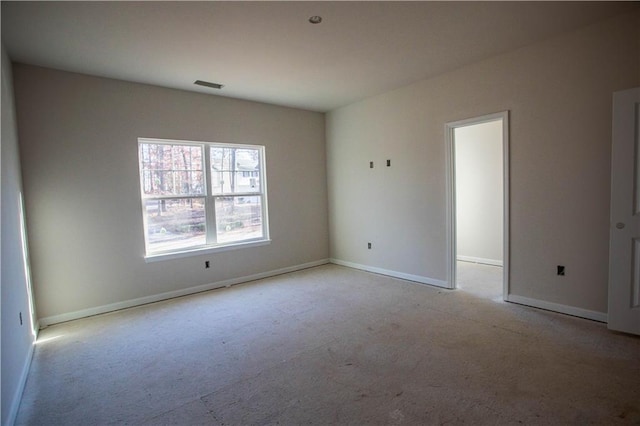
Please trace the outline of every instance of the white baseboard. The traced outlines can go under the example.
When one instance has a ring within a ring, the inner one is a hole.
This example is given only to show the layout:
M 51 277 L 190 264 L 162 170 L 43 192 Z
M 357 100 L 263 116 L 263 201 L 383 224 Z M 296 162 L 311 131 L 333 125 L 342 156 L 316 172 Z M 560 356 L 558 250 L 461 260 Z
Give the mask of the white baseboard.
M 606 313 L 598 312 L 561 304 L 509 294 L 506 301 L 531 307 L 538 308 L 578 317 L 605 323 L 608 321 Z M 384 269 L 331 258 L 330 263 L 380 274 L 402 279 L 431 285 L 444 288 L 449 288 L 446 281 L 420 276 L 413 275 Z
M 607 313 L 598 312 L 556 303 L 509 294 L 506 301 L 528 306 L 547 310 L 592 320 L 605 323 L 609 322 Z
M 27 380 L 35 348 L 35 341 L 30 346 L 27 356 L 20 375 L 18 386 L 10 402 L 9 407 L 9 413 L 7 419 L 7 425 L 11 426 L 14 425 L 18 412 L 24 390 Z
M 169 299 L 234 285 L 305 269 L 329 263 L 329 259 L 322 259 L 320 260 L 256 274 L 225 280 L 203 285 L 158 294 L 124 301 L 63 314 L 38 319 L 39 323 L 42 328 L 55 324 L 105 313 L 133 307 L 147 304 Z
M 406 280 L 435 286 L 443 288 L 449 288 L 446 281 L 432 278 L 399 272 L 337 259 L 331 258 L 306 263 L 247 276 L 240 277 L 203 285 L 115 303 L 63 314 L 40 318 L 38 322 L 41 328 L 58 323 L 133 307 L 219 288 L 225 287 L 305 269 L 330 263 Z M 506 300 L 511 302 L 606 323 L 608 321 L 606 313 L 598 312 L 570 306 L 509 294 Z M 33 352 L 32 348 L 24 375 L 25 381 Z
M 503 266 L 503 262 L 502 260 L 482 258 L 477 257 L 467 256 L 458 255 L 457 260 L 461 261 L 477 263 L 481 264 L 485 264 L 494 266 L 498 266 L 502 267 Z
M 332 258 L 329 262 L 334 264 L 375 273 L 401 279 L 444 288 L 449 288 L 446 281 L 431 278 L 427 277 L 409 274 L 385 269 L 341 260 Z

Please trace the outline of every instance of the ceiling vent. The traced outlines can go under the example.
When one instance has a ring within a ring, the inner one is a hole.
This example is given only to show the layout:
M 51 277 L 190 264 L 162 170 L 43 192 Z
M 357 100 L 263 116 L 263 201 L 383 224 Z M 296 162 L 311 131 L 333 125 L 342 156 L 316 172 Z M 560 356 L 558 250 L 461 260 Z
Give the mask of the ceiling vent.
M 200 80 L 196 80 L 193 84 L 216 89 L 222 89 L 224 86 L 221 84 L 204 81 Z

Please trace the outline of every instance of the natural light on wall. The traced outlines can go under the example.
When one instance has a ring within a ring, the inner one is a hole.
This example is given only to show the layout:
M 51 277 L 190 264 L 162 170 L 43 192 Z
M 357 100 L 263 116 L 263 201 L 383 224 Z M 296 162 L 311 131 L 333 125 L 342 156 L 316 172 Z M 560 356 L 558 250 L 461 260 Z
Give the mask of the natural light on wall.
M 22 193 L 19 193 L 19 207 L 21 230 L 21 238 L 24 270 L 26 290 L 28 296 L 30 320 L 31 324 L 31 332 L 35 338 L 37 335 L 37 326 L 35 314 L 35 305 L 34 307 L 32 284 L 30 269 L 30 263 L 27 240 L 27 234 L 24 210 L 24 202 Z
M 264 146 L 213 143 L 139 138 L 139 151 L 140 182 L 146 254 L 146 258 L 205 250 L 218 250 L 268 242 L 268 232 Z

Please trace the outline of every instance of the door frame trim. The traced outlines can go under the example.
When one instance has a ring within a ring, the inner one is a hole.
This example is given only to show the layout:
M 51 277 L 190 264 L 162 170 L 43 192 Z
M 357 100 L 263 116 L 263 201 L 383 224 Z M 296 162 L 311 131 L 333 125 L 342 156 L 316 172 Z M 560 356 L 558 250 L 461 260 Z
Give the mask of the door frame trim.
M 456 242 L 456 211 L 455 188 L 455 147 L 454 132 L 456 128 L 502 120 L 503 168 L 503 300 L 507 301 L 509 294 L 510 239 L 509 228 L 509 217 L 510 205 L 509 196 L 510 192 L 509 141 L 509 110 L 500 112 L 445 123 L 446 186 L 446 223 L 447 245 L 447 288 L 456 289 L 456 257 L 457 253 Z

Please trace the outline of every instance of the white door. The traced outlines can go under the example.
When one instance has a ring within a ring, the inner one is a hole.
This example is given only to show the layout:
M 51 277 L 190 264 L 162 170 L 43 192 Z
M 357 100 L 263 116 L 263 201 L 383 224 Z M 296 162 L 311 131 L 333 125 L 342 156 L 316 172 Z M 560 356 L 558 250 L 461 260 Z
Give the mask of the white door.
M 609 276 L 608 323 L 610 329 L 636 334 L 640 334 L 640 136 L 640 88 L 614 93 L 613 103 L 612 148 L 611 214 Z

